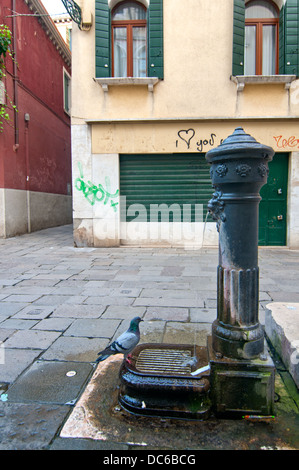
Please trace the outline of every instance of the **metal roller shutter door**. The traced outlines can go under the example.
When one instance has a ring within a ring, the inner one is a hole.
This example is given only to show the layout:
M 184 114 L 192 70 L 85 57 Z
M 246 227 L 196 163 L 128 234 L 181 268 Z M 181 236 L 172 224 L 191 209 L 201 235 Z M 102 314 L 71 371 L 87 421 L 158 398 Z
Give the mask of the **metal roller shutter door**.
M 179 204 L 181 209 L 182 219 L 183 222 L 183 204 L 191 204 L 191 221 L 195 222 L 195 204 L 203 204 L 203 216 L 205 220 L 207 209 L 207 203 L 211 198 L 214 191 L 211 184 L 210 173 L 210 167 L 205 159 L 205 154 L 175 154 L 167 155 L 163 154 L 131 155 L 120 155 L 120 196 L 126 196 L 126 214 L 122 208 L 122 220 L 131 221 L 139 214 L 128 216 L 128 208 L 134 204 L 141 204 L 146 207 L 147 213 L 147 222 L 150 222 L 150 208 L 151 204 L 165 204 L 170 207 L 173 204 Z

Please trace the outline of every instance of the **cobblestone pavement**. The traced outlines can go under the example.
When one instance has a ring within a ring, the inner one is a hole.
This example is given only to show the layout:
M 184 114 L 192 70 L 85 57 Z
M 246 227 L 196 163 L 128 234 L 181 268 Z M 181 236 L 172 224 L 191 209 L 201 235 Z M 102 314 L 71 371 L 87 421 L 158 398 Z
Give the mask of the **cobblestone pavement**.
M 0 241 L 0 449 L 38 449 L 61 448 L 66 441 L 58 437 L 60 429 L 93 373 L 97 351 L 103 348 L 116 336 L 126 329 L 131 318 L 137 315 L 143 317 L 141 342 L 190 343 L 206 346 L 206 338 L 211 330 L 211 324 L 216 317 L 216 274 L 218 259 L 218 248 L 204 248 L 196 251 L 173 248 L 74 248 L 72 238 L 72 226 L 64 226 Z M 260 249 L 259 257 L 260 273 L 260 322 L 264 322 L 265 306 L 272 301 L 299 302 L 299 286 L 298 281 L 299 251 L 280 249 Z M 69 447 L 88 448 L 128 449 L 128 445 L 118 439 L 114 442 L 96 442 L 77 439 L 69 442 Z M 68 372 L 76 369 L 76 376 L 69 376 Z

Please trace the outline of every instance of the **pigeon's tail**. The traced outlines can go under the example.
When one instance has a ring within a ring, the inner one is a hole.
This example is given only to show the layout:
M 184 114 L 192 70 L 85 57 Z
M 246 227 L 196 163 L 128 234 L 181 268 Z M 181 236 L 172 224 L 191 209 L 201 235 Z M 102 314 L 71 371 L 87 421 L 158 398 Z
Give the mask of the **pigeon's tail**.
M 107 359 L 111 354 L 100 354 L 98 358 L 97 358 L 95 362 L 98 363 L 103 361 Z
M 97 363 L 101 362 L 105 360 L 110 356 L 114 354 L 115 354 L 115 352 L 110 345 L 105 349 L 99 352 L 98 354 L 98 358 L 96 360 Z

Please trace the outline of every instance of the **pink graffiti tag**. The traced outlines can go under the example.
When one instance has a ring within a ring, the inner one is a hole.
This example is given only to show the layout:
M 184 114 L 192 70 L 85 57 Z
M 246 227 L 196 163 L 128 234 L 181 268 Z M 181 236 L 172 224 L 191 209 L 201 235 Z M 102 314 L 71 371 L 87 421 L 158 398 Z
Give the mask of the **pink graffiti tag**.
M 299 138 L 297 138 L 294 136 L 292 136 L 287 139 L 281 135 L 279 136 L 273 137 L 275 140 L 278 148 L 284 149 L 287 148 L 299 148 Z

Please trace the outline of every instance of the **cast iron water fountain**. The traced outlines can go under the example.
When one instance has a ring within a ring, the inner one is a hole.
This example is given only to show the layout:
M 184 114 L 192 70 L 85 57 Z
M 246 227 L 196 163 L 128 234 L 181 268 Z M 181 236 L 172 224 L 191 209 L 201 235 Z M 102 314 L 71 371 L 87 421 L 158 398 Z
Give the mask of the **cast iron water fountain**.
M 133 352 L 130 358 L 123 363 L 120 373 L 121 384 L 119 400 L 124 409 L 136 414 L 191 419 L 207 419 L 212 412 L 220 416 L 239 417 L 248 414 L 268 416 L 273 414 L 274 398 L 274 365 L 265 345 L 264 333 L 259 321 L 258 212 L 260 199 L 259 191 L 267 181 L 269 171 L 268 164 L 274 154 L 273 149 L 259 143 L 240 127 L 218 147 L 208 152 L 206 158 L 211 165 L 211 177 L 215 192 L 209 204 L 209 211 L 216 221 L 219 234 L 219 259 L 217 289 L 217 317 L 212 326 L 212 334 L 208 339 L 206 347 L 190 345 L 156 344 L 141 344 Z

